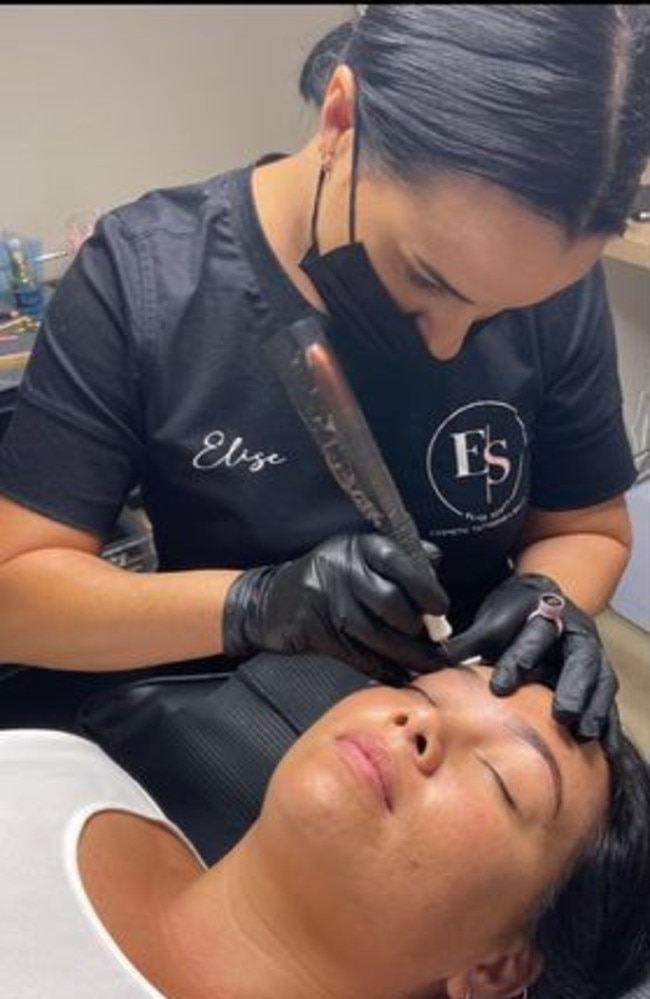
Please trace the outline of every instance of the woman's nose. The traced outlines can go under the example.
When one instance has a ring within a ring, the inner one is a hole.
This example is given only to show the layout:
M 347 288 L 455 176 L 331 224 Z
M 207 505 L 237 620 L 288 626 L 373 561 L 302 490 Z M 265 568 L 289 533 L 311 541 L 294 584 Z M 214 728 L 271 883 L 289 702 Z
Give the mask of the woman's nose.
M 434 708 L 425 706 L 403 711 L 395 717 L 396 724 L 403 729 L 403 735 L 406 740 L 409 752 L 417 767 L 425 776 L 429 776 L 435 772 L 442 763 L 444 756 L 444 747 L 441 716 Z
M 419 332 L 430 354 L 439 360 L 448 360 L 456 356 L 460 351 L 465 339 L 476 319 L 476 315 L 464 309 L 447 315 L 443 318 L 430 316 L 424 313 L 420 314 L 416 319 Z

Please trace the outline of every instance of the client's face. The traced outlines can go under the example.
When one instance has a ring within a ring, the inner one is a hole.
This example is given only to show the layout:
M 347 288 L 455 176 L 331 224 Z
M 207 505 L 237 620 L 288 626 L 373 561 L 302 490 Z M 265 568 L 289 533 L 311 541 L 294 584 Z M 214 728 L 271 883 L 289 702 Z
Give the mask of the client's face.
M 608 768 L 598 743 L 578 744 L 550 717 L 551 692 L 533 684 L 506 698 L 495 698 L 488 689 L 489 668 L 477 666 L 448 669 L 419 678 L 407 688 L 376 687 L 350 696 L 321 718 L 284 757 L 270 784 L 262 815 L 264 835 L 290 858 L 293 882 L 318 899 L 326 933 L 347 933 L 352 954 L 374 960 L 381 975 L 384 959 L 399 982 L 400 960 L 425 981 L 428 975 L 441 978 L 515 940 L 547 889 L 556 881 L 603 815 L 608 795 Z

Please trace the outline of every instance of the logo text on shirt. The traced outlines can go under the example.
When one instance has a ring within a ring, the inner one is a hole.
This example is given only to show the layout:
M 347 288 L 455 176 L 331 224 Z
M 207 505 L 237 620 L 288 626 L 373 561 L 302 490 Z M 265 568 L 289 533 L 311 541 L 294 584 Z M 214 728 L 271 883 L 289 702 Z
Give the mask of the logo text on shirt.
M 204 447 L 193 457 L 192 466 L 200 470 L 210 470 L 220 467 L 233 468 L 240 467 L 251 473 L 257 473 L 272 465 L 279 465 L 286 462 L 286 458 L 273 452 L 267 454 L 261 451 L 251 451 L 244 444 L 243 438 L 239 436 L 229 439 L 224 431 L 217 429 L 208 433 L 203 441 Z
M 449 415 L 432 436 L 427 453 L 427 473 L 432 487 L 443 504 L 466 523 L 477 525 L 501 522 L 518 512 L 524 499 L 523 478 L 528 442 L 525 424 L 513 406 L 496 400 L 483 400 L 459 408 Z

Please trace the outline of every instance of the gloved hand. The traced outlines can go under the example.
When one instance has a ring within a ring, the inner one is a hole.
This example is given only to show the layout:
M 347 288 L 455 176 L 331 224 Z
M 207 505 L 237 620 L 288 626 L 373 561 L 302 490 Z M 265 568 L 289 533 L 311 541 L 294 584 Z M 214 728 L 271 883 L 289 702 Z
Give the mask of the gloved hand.
M 554 689 L 553 714 L 556 720 L 570 728 L 578 741 L 603 737 L 609 749 L 616 750 L 620 740 L 620 726 L 614 700 L 619 684 L 609 663 L 593 620 L 565 596 L 553 580 L 541 574 L 529 573 L 511 577 L 494 589 L 481 604 L 470 627 L 444 644 L 449 660 L 456 663 L 478 654 L 495 665 L 490 685 L 494 694 L 505 695 L 512 692 L 529 679 L 546 683 Z M 562 596 L 564 603 L 561 632 L 554 621 L 540 616 L 530 616 L 537 607 L 541 594 Z
M 445 614 L 450 602 L 439 582 L 432 564 L 427 572 L 418 569 L 393 541 L 377 534 L 337 535 L 293 562 L 247 570 L 234 580 L 226 596 L 223 619 L 224 653 L 234 656 L 248 655 L 260 649 L 293 652 L 310 650 L 336 656 L 366 674 L 387 683 L 409 681 L 409 670 L 430 670 L 441 664 L 423 625 L 422 614 Z M 440 557 L 439 549 L 427 542 L 423 543 L 432 561 Z

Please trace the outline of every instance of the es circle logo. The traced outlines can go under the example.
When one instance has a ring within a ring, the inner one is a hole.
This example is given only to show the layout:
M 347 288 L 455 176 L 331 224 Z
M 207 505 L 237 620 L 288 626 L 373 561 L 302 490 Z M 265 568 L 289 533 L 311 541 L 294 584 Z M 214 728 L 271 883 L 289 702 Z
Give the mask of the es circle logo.
M 526 428 L 516 409 L 509 404 L 489 400 L 469 404 L 456 410 L 442 423 L 433 436 L 427 451 L 427 473 L 431 486 L 443 504 L 458 516 L 470 521 L 489 521 L 500 517 L 518 502 L 527 447 Z

